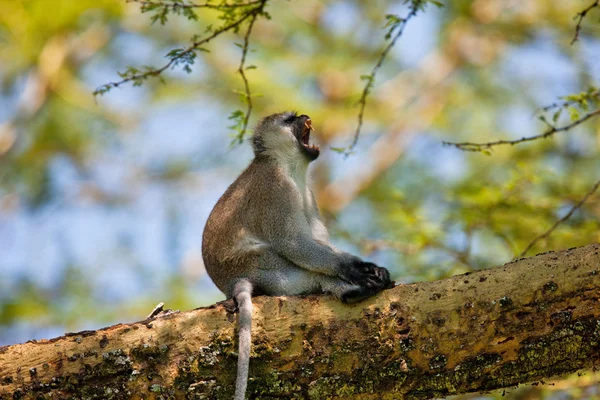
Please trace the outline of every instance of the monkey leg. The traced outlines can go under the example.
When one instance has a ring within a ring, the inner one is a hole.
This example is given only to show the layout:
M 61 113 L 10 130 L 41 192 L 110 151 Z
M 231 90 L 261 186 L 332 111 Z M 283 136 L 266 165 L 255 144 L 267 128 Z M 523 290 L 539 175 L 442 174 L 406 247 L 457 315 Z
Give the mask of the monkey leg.
M 262 295 L 277 296 L 307 294 L 317 294 L 322 292 L 319 278 L 321 274 L 309 271 L 299 267 L 274 252 L 270 249 L 265 249 L 262 253 L 257 261 L 259 267 L 252 272 L 249 277 L 254 287 L 254 295 Z
M 378 293 L 389 285 L 389 275 L 385 269 L 372 265 L 372 279 L 368 279 L 358 283 L 350 283 L 338 277 L 326 275 L 304 269 L 299 267 L 269 249 L 261 254 L 259 262 L 260 267 L 253 272 L 249 278 L 254 288 L 253 295 L 267 295 L 272 296 L 328 293 L 338 298 L 345 303 L 353 303 L 361 301 Z

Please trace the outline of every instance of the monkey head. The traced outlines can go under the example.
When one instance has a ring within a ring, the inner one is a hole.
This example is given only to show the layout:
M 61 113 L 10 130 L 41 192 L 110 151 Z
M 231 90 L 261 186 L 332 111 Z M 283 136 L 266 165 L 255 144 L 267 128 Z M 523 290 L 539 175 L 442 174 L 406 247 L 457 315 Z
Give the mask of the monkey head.
M 320 152 L 319 146 L 310 143 L 310 134 L 314 129 L 312 126 L 310 117 L 306 115 L 298 115 L 294 112 L 285 112 L 271 115 L 262 119 L 256 126 L 252 140 L 254 151 L 256 156 L 262 155 L 281 156 L 291 158 L 296 157 L 299 152 L 308 162 L 315 160 L 319 156 Z

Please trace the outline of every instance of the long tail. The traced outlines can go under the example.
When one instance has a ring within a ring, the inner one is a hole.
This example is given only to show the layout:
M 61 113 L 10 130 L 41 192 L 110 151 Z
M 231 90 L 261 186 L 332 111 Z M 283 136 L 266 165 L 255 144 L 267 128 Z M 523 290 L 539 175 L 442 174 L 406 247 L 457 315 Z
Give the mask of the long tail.
M 252 305 L 251 295 L 252 293 L 252 285 L 248 280 L 244 280 L 237 283 L 234 289 L 233 295 L 238 305 L 239 346 L 238 355 L 238 363 L 235 394 L 234 400 L 244 400 L 247 386 L 251 346 Z

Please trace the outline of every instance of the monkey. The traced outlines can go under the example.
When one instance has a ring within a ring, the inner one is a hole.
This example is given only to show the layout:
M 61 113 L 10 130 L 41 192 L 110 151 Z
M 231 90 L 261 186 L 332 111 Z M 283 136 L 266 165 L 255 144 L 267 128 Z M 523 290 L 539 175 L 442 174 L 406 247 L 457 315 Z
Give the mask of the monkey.
M 308 165 L 320 155 L 320 147 L 310 143 L 310 134 L 314 130 L 310 117 L 292 112 L 283 112 L 264 117 L 256 126 L 251 140 L 255 158 L 238 178 L 232 183 L 215 205 L 207 220 L 202 239 L 202 254 L 207 274 L 228 299 L 233 299 L 237 307 L 239 344 L 237 373 L 234 400 L 243 400 L 246 393 L 251 345 L 252 297 L 262 295 L 273 296 L 319 294 L 328 293 L 345 303 L 359 302 L 393 285 L 388 270 L 351 254 L 339 250 L 330 243 L 328 231 L 321 219 L 314 195 L 309 186 Z

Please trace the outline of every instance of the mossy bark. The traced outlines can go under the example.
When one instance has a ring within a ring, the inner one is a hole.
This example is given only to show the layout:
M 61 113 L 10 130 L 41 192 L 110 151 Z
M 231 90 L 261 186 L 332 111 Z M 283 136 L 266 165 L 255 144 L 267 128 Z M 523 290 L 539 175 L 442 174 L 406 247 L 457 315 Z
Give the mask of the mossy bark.
M 346 306 L 327 296 L 254 298 L 253 346 L 248 393 L 249 398 L 356 399 L 432 398 L 459 393 L 496 389 L 547 378 L 600 364 L 600 244 L 543 254 L 487 270 L 458 276 L 435 282 L 399 286 L 361 304 Z M 129 324 L 120 324 L 100 330 L 75 333 L 53 339 L 0 347 L 0 399 L 39 398 L 55 399 L 72 398 L 82 399 L 169 398 L 230 399 L 233 395 L 236 360 L 235 316 L 220 303 L 214 306 Z

